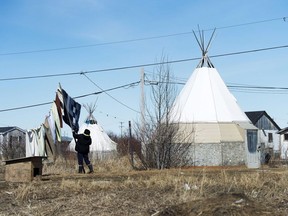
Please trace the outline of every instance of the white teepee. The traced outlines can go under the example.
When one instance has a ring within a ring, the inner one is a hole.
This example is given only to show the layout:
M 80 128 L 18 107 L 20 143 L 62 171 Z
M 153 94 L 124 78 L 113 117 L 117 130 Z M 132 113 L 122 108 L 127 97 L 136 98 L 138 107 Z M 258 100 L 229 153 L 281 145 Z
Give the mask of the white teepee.
M 173 122 L 177 121 L 184 122 L 232 122 L 249 122 L 248 118 L 238 105 L 236 100 L 230 92 L 220 76 L 218 72 L 215 68 L 203 67 L 199 68 L 196 68 L 192 74 L 177 98 L 176 97 L 175 105 L 172 111 L 171 118 Z
M 199 64 L 192 74 L 176 99 L 170 114 L 170 122 L 178 124 L 180 137 L 175 141 L 181 143 L 181 138 L 185 137 L 185 142 L 193 143 L 191 153 L 192 163 L 195 165 L 236 165 L 249 162 L 248 142 L 253 141 L 253 145 L 258 145 L 257 137 L 253 136 L 253 139 L 247 140 L 247 130 L 253 130 L 258 132 L 246 115 L 241 109 L 237 103 L 235 97 L 231 94 L 218 72 L 214 67 L 207 55 L 208 50 L 214 31 L 207 47 L 204 47 L 204 34 L 199 31 L 200 40 L 195 36 L 202 51 L 202 58 Z M 259 167 L 259 162 L 256 153 L 253 151 L 253 164 L 249 164 L 250 167 Z
M 104 157 L 113 155 L 116 151 L 117 143 L 116 143 L 112 140 L 110 138 L 104 130 L 99 124 L 96 120 L 93 115 L 94 109 L 95 111 L 95 106 L 89 105 L 91 106 L 84 106 L 88 112 L 89 114 L 84 123 L 80 126 L 78 134 L 79 133 L 83 133 L 85 129 L 89 129 L 90 131 L 90 135 L 92 139 L 92 143 L 90 147 L 90 151 L 93 157 L 94 156 L 98 157 L 101 159 Z M 70 143 L 68 147 L 69 152 L 70 151 L 75 151 L 75 140 L 73 139 Z

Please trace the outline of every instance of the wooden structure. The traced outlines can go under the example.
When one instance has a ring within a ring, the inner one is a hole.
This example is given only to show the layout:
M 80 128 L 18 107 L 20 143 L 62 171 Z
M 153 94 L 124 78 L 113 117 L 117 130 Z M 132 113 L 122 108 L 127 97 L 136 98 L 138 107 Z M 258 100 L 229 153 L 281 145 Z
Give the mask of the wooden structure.
M 281 129 L 273 119 L 272 117 L 268 115 L 266 111 L 248 111 L 250 112 L 245 112 L 245 113 L 249 119 L 250 119 L 254 126 L 256 126 L 259 130 L 259 139 L 261 147 L 261 162 L 264 163 L 265 161 L 265 156 L 268 152 L 273 158 L 274 159 L 279 159 L 281 154 L 281 138 L 279 133 L 278 133 Z
M 43 175 L 42 174 L 42 159 L 47 157 L 39 156 L 35 156 L 31 157 L 19 158 L 15 159 L 3 161 L 6 163 L 5 168 L 5 180 L 11 182 L 27 182 L 32 181 L 34 177 Z

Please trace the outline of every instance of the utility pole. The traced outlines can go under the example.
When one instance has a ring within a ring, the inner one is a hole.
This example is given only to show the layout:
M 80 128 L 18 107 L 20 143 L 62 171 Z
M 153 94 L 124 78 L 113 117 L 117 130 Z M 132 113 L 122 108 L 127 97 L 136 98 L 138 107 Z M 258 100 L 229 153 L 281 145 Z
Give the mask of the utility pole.
M 141 71 L 141 76 L 140 80 L 141 86 L 141 104 L 140 108 L 141 114 L 141 132 L 143 133 L 144 128 L 145 124 L 145 95 L 144 91 L 145 77 L 144 68 L 142 68 Z
M 141 124 L 140 129 L 141 143 L 141 151 L 143 152 L 144 149 L 147 149 L 142 145 L 145 145 L 145 127 L 146 123 L 145 118 L 145 94 L 144 90 L 145 82 L 145 77 L 144 68 L 141 68 L 140 82 L 141 86 L 141 103 L 140 107 L 141 115 Z
M 134 164 L 133 153 L 133 146 L 131 142 L 132 138 L 131 125 L 131 121 L 128 122 L 129 126 L 129 132 L 128 147 L 130 155 L 132 168 L 134 168 Z
M 121 137 L 122 139 L 122 135 L 123 123 L 125 122 L 120 122 L 120 131 L 121 135 L 120 133 Z

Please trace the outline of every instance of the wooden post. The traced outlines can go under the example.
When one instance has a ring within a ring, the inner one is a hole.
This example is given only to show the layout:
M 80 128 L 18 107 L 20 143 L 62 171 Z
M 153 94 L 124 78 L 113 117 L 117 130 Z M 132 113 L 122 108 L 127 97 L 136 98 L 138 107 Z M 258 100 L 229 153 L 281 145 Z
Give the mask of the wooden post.
M 132 136 L 131 127 L 131 121 L 129 121 L 129 133 L 128 146 L 131 160 L 131 164 L 134 169 L 134 165 L 133 152 L 133 145 L 131 143 Z

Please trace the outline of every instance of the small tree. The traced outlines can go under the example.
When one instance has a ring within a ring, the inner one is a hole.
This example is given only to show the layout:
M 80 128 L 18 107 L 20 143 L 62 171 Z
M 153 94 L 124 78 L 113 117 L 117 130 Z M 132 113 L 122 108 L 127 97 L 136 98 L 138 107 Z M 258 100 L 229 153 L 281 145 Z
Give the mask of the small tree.
M 117 152 L 119 155 L 120 156 L 125 156 L 129 154 L 129 141 L 134 154 L 135 152 L 138 156 L 141 155 L 141 142 L 138 140 L 132 134 L 132 137 L 125 133 L 121 136 L 119 136 L 111 132 L 109 132 L 108 135 L 113 141 L 117 143 Z
M 179 144 L 184 142 L 185 137 L 180 135 L 179 124 L 170 121 L 170 113 L 176 97 L 176 89 L 174 85 L 171 85 L 171 78 L 172 74 L 167 59 L 162 55 L 161 62 L 156 68 L 156 73 L 153 78 L 153 83 L 151 91 L 151 110 L 146 105 L 145 116 L 145 121 L 137 124 L 136 131 L 139 140 L 141 140 L 143 153 L 143 164 L 147 167 L 161 169 L 173 167 L 183 166 L 187 164 L 188 149 L 191 144 Z M 178 143 L 175 143 L 176 139 Z

